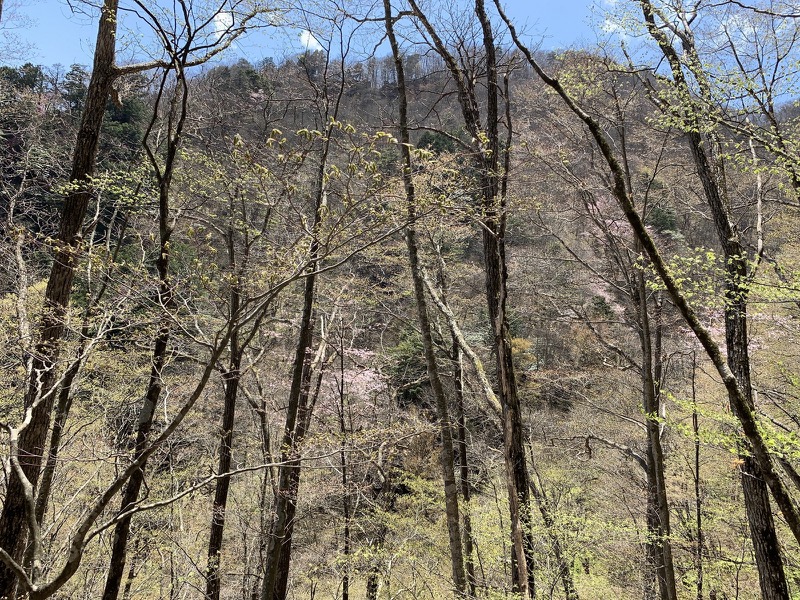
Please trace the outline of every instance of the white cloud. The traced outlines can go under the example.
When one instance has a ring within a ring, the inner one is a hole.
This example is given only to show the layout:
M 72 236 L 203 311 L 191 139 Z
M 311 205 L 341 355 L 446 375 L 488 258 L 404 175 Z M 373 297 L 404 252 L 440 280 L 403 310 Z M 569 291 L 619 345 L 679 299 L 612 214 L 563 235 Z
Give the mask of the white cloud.
M 229 12 L 219 12 L 214 17 L 214 24 L 215 34 L 218 40 L 231 29 L 234 23 L 233 14 Z
M 309 30 L 304 30 L 299 34 L 300 41 L 304 49 L 308 51 L 318 51 L 323 50 L 323 46 L 319 42 Z

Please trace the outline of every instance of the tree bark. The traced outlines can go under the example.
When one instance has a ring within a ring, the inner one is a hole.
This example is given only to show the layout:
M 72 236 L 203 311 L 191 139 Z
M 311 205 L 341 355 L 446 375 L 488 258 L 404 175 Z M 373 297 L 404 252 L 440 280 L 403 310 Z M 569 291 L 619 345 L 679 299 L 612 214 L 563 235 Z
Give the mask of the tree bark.
M 407 91 L 402 57 L 395 33 L 390 1 L 384 0 L 385 25 L 393 56 L 398 89 L 400 150 L 406 199 L 407 221 L 405 234 L 416 307 L 427 371 L 436 406 L 441 440 L 440 455 L 440 465 L 444 487 L 446 520 L 448 533 L 453 586 L 457 596 L 465 596 L 467 589 L 461 534 L 458 497 L 459 493 L 455 477 L 453 436 L 446 397 L 437 364 L 422 275 L 419 263 L 415 224 L 417 218 L 415 188 L 413 180 L 407 105 Z
M 475 83 L 470 75 L 466 74 L 424 14 L 415 0 L 409 0 L 410 7 L 430 37 L 436 51 L 442 58 L 457 88 L 459 103 L 466 128 L 473 140 L 476 175 L 480 197 L 486 295 L 495 356 L 498 394 L 502 412 L 502 427 L 512 540 L 514 590 L 525 596 L 535 596 L 532 530 L 529 485 L 522 433 L 521 410 L 517 390 L 511 348 L 511 339 L 506 310 L 507 288 L 507 271 L 505 251 L 506 208 L 504 196 L 500 193 L 499 164 L 500 145 L 498 128 L 499 116 L 498 102 L 499 90 L 494 36 L 483 0 L 475 0 L 474 8 L 483 34 L 483 50 L 485 54 L 487 96 L 486 131 L 482 127 Z
M 644 273 L 640 269 L 634 274 L 637 287 L 634 293 L 639 313 L 639 335 L 642 354 L 642 367 L 643 407 L 645 412 L 647 436 L 647 464 L 648 496 L 647 507 L 648 543 L 653 549 L 647 553 L 656 561 L 654 565 L 662 600 L 677 600 L 677 592 L 672 554 L 669 504 L 667 498 L 663 450 L 661 445 L 660 402 L 661 359 L 660 354 L 660 308 L 656 306 L 656 332 L 652 331 L 647 299 L 647 290 L 644 279 Z
M 235 411 L 241 376 L 241 364 L 243 349 L 239 343 L 238 335 L 236 331 L 230 338 L 230 361 L 228 369 L 224 376 L 224 405 L 222 419 L 218 467 L 217 474 L 222 475 L 230 472 L 232 457 Z M 230 476 L 222 476 L 216 481 L 207 555 L 208 559 L 206 573 L 206 589 L 205 596 L 207 600 L 220 600 L 220 564 L 227 503 L 230 486 Z M 236 319 L 239 311 L 240 294 L 238 284 L 231 290 L 230 319 Z M 232 246 L 231 239 L 228 244 Z
M 717 233 L 718 241 L 722 247 L 726 273 L 724 314 L 728 366 L 735 379 L 738 388 L 730 397 L 731 409 L 739 419 L 749 421 L 755 413 L 750 375 L 749 342 L 747 328 L 748 285 L 750 278 L 748 255 L 741 240 L 741 235 L 733 221 L 730 212 L 722 164 L 713 162 L 711 154 L 715 148 L 715 137 L 713 131 L 704 140 L 696 111 L 698 107 L 692 107 L 687 137 L 693 159 Z M 754 547 L 762 595 L 767 600 L 788 600 L 789 595 L 767 489 L 758 460 L 746 450 L 740 455 L 744 501 Z M 656 22 L 656 12 L 649 0 L 641 0 L 644 21 L 651 36 L 655 41 L 669 64 L 675 85 L 690 98 L 691 91 L 685 77 L 679 55 L 663 30 L 659 29 Z M 682 47 L 690 62 L 697 60 L 692 31 L 683 31 Z M 707 95 L 709 90 L 699 62 L 693 71 L 702 95 Z
M 286 416 L 281 444 L 281 464 L 264 568 L 265 575 L 262 585 L 261 600 L 286 600 L 292 529 L 300 474 L 299 444 L 305 433 L 304 414 L 309 392 L 311 372 L 311 348 L 314 330 L 313 315 L 315 305 L 317 270 L 319 263 L 320 244 L 318 236 L 326 206 L 326 192 L 324 184 L 324 174 L 329 147 L 329 136 L 323 147 L 317 174 L 314 203 L 314 219 L 309 254 L 310 258 L 304 285 L 303 306 L 298 339 L 296 347 Z M 326 130 L 327 137 L 331 134 L 330 123 Z
M 32 361 L 24 407 L 29 408 L 38 402 L 29 425 L 20 435 L 18 449 L 21 467 L 25 477 L 35 489 L 38 482 L 55 396 L 53 388 L 73 282 L 82 244 L 82 227 L 88 206 L 94 195 L 90 180 L 94 172 L 100 131 L 108 98 L 117 75 L 115 64 L 115 44 L 118 0 L 105 0 L 99 21 L 93 68 L 74 152 L 70 177 L 75 189 L 66 196 L 62 210 L 56 251 L 46 289 L 43 314 L 40 324 L 39 338 Z M 26 536 L 23 485 L 14 471 L 9 478 L 6 498 L 0 518 L 0 548 L 5 549 L 12 558 L 20 562 L 24 553 Z M 0 598 L 13 597 L 16 584 L 16 575 L 4 565 L 0 563 Z
M 610 140 L 597 121 L 577 105 L 558 80 L 546 74 L 525 45 L 521 43 L 514 27 L 503 11 L 499 0 L 495 0 L 495 6 L 509 29 L 515 43 L 539 77 L 558 94 L 571 111 L 587 126 L 611 172 L 612 178 L 610 187 L 634 232 L 640 241 L 658 275 L 664 284 L 675 305 L 711 360 L 727 391 L 732 409 L 740 421 L 744 435 L 751 447 L 753 463 L 761 470 L 760 476 L 769 489 L 795 539 L 800 543 L 800 510 L 777 472 L 776 461 L 759 429 L 757 416 L 752 403 L 752 389 L 748 400 L 748 393 L 741 385 L 731 366 L 707 328 L 701 323 L 695 311 L 689 304 L 662 257 L 653 239 L 648 232 L 625 187 L 625 176 Z M 772 565 L 781 570 L 780 560 L 774 560 L 779 555 L 773 555 Z M 729 266 L 735 269 L 743 266 L 741 260 L 732 262 Z M 778 599 L 785 597 L 781 589 L 776 589 Z M 771 577 L 764 577 L 763 581 L 772 581 Z M 735 277 L 732 281 L 738 286 Z
M 170 262 L 170 241 L 174 227 L 170 206 L 171 185 L 177 154 L 182 142 L 183 126 L 187 116 L 188 90 L 184 72 L 178 63 L 176 70 L 177 88 L 173 94 L 170 107 L 170 123 L 164 164 L 161 168 L 152 150 L 145 145 L 159 185 L 159 255 L 156 262 L 158 277 L 158 305 L 168 313 L 175 309 L 171 279 L 169 274 Z M 136 462 L 142 457 L 149 446 L 149 437 L 157 404 L 164 386 L 163 377 L 172 325 L 172 317 L 168 314 L 163 314 L 154 343 L 151 361 L 151 371 L 145 396 L 138 417 L 137 434 L 133 458 Z M 111 555 L 102 600 L 117 600 L 123 577 L 133 514 L 127 514 L 114 527 Z M 127 512 L 137 503 L 144 479 L 146 459 L 132 475 L 123 492 L 120 513 Z M 157 108 L 165 87 L 169 71 L 164 73 L 152 118 L 145 141 L 157 118 Z

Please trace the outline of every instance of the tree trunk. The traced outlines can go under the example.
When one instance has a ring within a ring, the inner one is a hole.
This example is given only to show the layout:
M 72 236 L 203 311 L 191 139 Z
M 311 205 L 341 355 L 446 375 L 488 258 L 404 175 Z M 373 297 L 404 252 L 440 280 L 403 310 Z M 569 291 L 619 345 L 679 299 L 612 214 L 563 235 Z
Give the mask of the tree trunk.
M 310 361 L 310 351 L 308 347 L 301 379 L 301 389 L 296 416 L 296 423 L 292 444 L 287 451 L 292 454 L 288 460 L 284 460 L 280 469 L 278 494 L 275 501 L 275 515 L 270 533 L 266 563 L 269 570 L 264 582 L 273 581 L 268 591 L 266 586 L 262 592 L 262 599 L 266 597 L 275 600 L 285 600 L 288 596 L 288 586 L 293 534 L 301 473 L 301 460 L 299 449 L 310 426 L 314 407 L 319 396 L 322 380 L 326 350 L 326 342 L 323 331 L 322 339 L 314 361 Z M 312 374 L 318 365 L 317 379 L 313 393 L 310 391 Z
M 173 230 L 170 202 L 171 185 L 176 156 L 181 144 L 183 128 L 187 114 L 187 90 L 184 70 L 177 68 L 176 73 L 177 87 L 171 100 L 170 112 L 178 111 L 177 115 L 171 114 L 170 121 L 176 124 L 167 132 L 168 138 L 164 164 L 162 168 L 151 150 L 147 149 L 159 186 L 159 254 L 156 264 L 159 279 L 158 304 L 164 311 L 172 311 L 175 306 L 169 272 L 170 262 L 170 240 Z M 172 317 L 166 313 L 161 319 L 153 347 L 151 371 L 145 397 L 138 416 L 137 435 L 133 459 L 138 460 L 149 447 L 149 436 L 158 402 L 163 388 L 163 372 L 166 362 L 172 322 Z M 117 600 L 123 576 L 133 514 L 128 514 L 118 521 L 114 529 L 111 556 L 102 600 Z M 146 459 L 132 475 L 124 490 L 120 509 L 121 513 L 129 510 L 137 503 L 144 478 Z M 159 100 L 167 80 L 168 70 L 162 78 Z M 150 125 L 151 130 L 157 118 L 158 101 Z
M 310 347 L 313 335 L 313 314 L 316 275 L 310 274 L 305 281 L 304 304 L 300 327 L 300 333 L 296 347 L 292 379 L 281 447 L 281 465 L 278 476 L 278 485 L 264 566 L 265 573 L 261 594 L 261 600 L 285 600 L 285 594 L 278 587 L 280 572 L 282 567 L 281 558 L 285 545 L 290 539 L 291 520 L 294 514 L 293 508 L 297 492 L 296 486 L 299 481 L 299 463 L 297 456 L 299 440 L 301 411 L 310 381 L 311 355 Z
M 736 380 L 745 405 L 740 410 L 738 398 L 730 397 L 731 410 L 740 420 L 749 419 L 755 412 L 750 374 L 749 343 L 747 325 L 747 311 L 749 271 L 747 254 L 740 240 L 740 233 L 734 225 L 725 197 L 725 191 L 720 183 L 722 175 L 713 168 L 700 133 L 690 132 L 688 138 L 695 163 L 715 225 L 725 261 L 726 277 L 725 302 L 724 307 L 727 356 L 728 365 Z M 769 500 L 769 492 L 757 460 L 746 450 L 740 454 L 743 495 L 757 564 L 762 595 L 765 600 L 788 600 L 790 596 L 781 558 L 781 553 Z
M 33 487 L 37 485 L 55 397 L 53 387 L 73 281 L 82 243 L 81 231 L 88 206 L 94 196 L 90 180 L 94 170 L 100 132 L 107 101 L 117 74 L 114 64 L 118 0 L 105 0 L 101 13 L 94 56 L 94 63 L 73 157 L 70 180 L 77 188 L 65 198 L 59 229 L 57 248 L 45 293 L 45 306 L 40 325 L 39 339 L 33 356 L 25 402 L 26 409 L 38 402 L 29 425 L 22 433 L 19 440 L 19 460 L 25 476 Z M 13 471 L 9 478 L 5 501 L 0 518 L 0 545 L 16 562 L 21 562 L 26 538 L 23 485 Z M 13 596 L 16 585 L 16 575 L 4 565 L 0 563 L 0 598 Z
M 343 528 L 343 534 L 342 553 L 344 557 L 344 570 L 341 583 L 342 587 L 342 600 L 349 600 L 350 578 L 351 529 L 351 507 L 348 471 L 349 467 L 347 449 L 348 431 L 347 422 L 348 404 L 346 400 L 345 379 L 345 356 L 343 344 L 343 333 L 340 320 L 339 341 L 339 376 L 337 384 L 339 399 L 338 413 L 339 421 L 339 432 L 341 437 L 340 448 L 340 460 L 342 495 L 342 507 L 344 523 Z
M 478 97 L 471 74 L 466 74 L 426 17 L 415 0 L 409 0 L 409 4 L 443 60 L 457 87 L 459 104 L 467 131 L 473 137 L 474 157 L 480 196 L 486 294 L 496 365 L 497 382 L 502 413 L 502 427 L 513 553 L 514 588 L 524 596 L 535 596 L 531 510 L 528 478 L 522 433 L 521 410 L 517 392 L 511 348 L 511 339 L 506 311 L 507 277 L 505 247 L 506 205 L 500 190 L 498 173 L 500 148 L 498 128 L 499 117 L 498 102 L 498 77 L 494 34 L 482 0 L 475 0 L 475 13 L 482 28 L 486 71 L 487 99 L 486 130 L 482 128 L 478 105 Z
M 219 451 L 218 474 L 223 475 L 230 472 L 231 466 L 235 411 L 241 376 L 241 362 L 243 351 L 239 344 L 238 336 L 235 332 L 230 339 L 230 365 L 224 376 L 225 384 L 224 403 Z M 225 520 L 225 515 L 230 485 L 230 476 L 222 476 L 216 481 L 208 547 L 208 560 L 206 574 L 206 591 L 205 595 L 207 600 L 220 600 L 220 562 Z M 236 319 L 239 309 L 239 293 L 237 285 L 231 292 L 230 319 Z
M 458 596 L 463 596 L 467 590 L 461 534 L 458 499 L 459 493 L 455 478 L 454 453 L 452 430 L 446 398 L 438 368 L 431 331 L 424 285 L 418 255 L 418 246 L 414 224 L 417 219 L 415 189 L 413 180 L 408 123 L 407 96 L 403 60 L 394 30 L 390 0 L 384 0 L 384 13 L 386 29 L 393 55 L 398 88 L 400 148 L 407 210 L 406 240 L 418 319 L 429 381 L 433 392 L 436 406 L 441 440 L 440 465 L 444 487 L 446 520 L 448 532 L 453 586 Z
M 327 160 L 328 142 L 325 142 L 317 175 L 315 203 L 309 266 L 305 281 L 300 330 L 296 347 L 286 416 L 281 446 L 281 465 L 278 476 L 278 484 L 272 521 L 270 528 L 261 594 L 261 600 L 285 600 L 291 544 L 291 539 L 300 473 L 299 445 L 305 433 L 305 414 L 309 393 L 311 373 L 311 347 L 314 329 L 313 318 L 319 250 L 318 232 L 322 221 L 326 201 L 323 177 Z M 330 136 L 330 125 L 326 132 Z
M 728 366 L 736 381 L 728 384 L 731 408 L 742 423 L 745 433 L 751 442 L 763 443 L 758 434 L 750 373 L 747 325 L 748 284 L 750 277 L 748 256 L 730 211 L 722 162 L 716 163 L 712 160 L 716 142 L 714 131 L 703 137 L 703 128 L 697 121 L 696 107 L 692 107 L 687 138 L 700 182 L 713 219 L 725 261 L 726 284 L 724 309 Z M 769 493 L 761 468 L 767 469 L 775 497 L 796 537 L 800 534 L 797 509 L 779 479 L 768 450 L 754 445 L 755 457 L 746 451 L 741 454 L 743 493 L 759 575 L 762 597 L 767 600 L 788 600 L 789 595 L 773 518 L 769 501 Z M 653 7 L 649 0 L 641 0 L 643 17 L 651 36 L 659 46 L 670 67 L 674 83 L 682 91 L 689 91 L 680 56 L 663 30 L 658 28 Z M 682 51 L 690 61 L 697 57 L 691 30 L 682 40 Z M 691 72 L 699 84 L 701 96 L 707 97 L 709 93 L 703 70 Z
M 151 372 L 146 394 L 139 413 L 136 443 L 134 453 L 134 460 L 138 460 L 142 454 L 149 446 L 149 436 L 157 404 L 163 388 L 162 372 L 165 364 L 170 333 L 170 320 L 164 320 L 160 325 L 159 334 L 156 339 L 153 350 Z M 125 568 L 127 549 L 133 515 L 129 514 L 118 521 L 114 529 L 111 556 L 102 600 L 117 600 Z M 120 513 L 127 511 L 136 504 L 144 479 L 145 462 L 132 475 L 125 488 L 120 508 Z M 168 261 L 168 250 L 164 248 L 159 263 L 159 272 L 166 272 Z M 159 295 L 164 299 L 172 295 L 165 280 L 160 288 Z
M 467 442 L 463 384 L 463 369 L 461 348 L 458 340 L 452 335 L 452 359 L 454 372 L 453 376 L 454 382 L 457 425 L 457 440 L 460 490 L 463 502 L 461 509 L 463 530 L 462 531 L 464 560 L 469 597 L 475 597 L 476 589 L 475 567 L 473 559 L 474 549 L 470 505 L 471 496 Z
M 703 587 L 704 579 L 703 562 L 704 536 L 702 514 L 702 505 L 700 465 L 700 455 L 701 445 L 696 393 L 696 355 L 693 351 L 692 358 L 692 421 L 694 440 L 694 491 L 696 532 L 695 565 L 697 579 L 696 588 L 696 600 L 703 600 Z
M 651 326 L 644 275 L 640 269 L 635 274 L 637 288 L 634 293 L 639 313 L 639 333 L 642 356 L 643 407 L 645 412 L 647 436 L 647 467 L 648 492 L 647 506 L 648 544 L 654 548 L 647 554 L 656 560 L 653 566 L 656 572 L 661 600 L 677 600 L 677 592 L 672 555 L 670 535 L 670 512 L 667 498 L 663 450 L 661 445 L 660 398 L 661 359 L 660 354 L 660 307 L 656 307 L 656 330 L 654 336 Z

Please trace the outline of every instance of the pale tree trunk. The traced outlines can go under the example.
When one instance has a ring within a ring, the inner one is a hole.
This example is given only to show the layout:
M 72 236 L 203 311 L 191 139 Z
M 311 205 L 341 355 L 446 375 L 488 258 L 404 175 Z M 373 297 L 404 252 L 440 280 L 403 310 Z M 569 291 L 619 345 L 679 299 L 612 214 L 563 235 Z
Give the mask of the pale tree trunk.
M 94 171 L 100 131 L 108 98 L 117 75 L 115 67 L 115 41 L 117 18 L 117 0 L 106 0 L 101 11 L 92 72 L 73 157 L 70 179 L 76 186 L 76 190 L 68 194 L 64 202 L 58 236 L 58 246 L 51 269 L 45 293 L 45 304 L 37 343 L 32 361 L 25 401 L 26 409 L 36 404 L 30 423 L 20 435 L 18 449 L 22 471 L 34 489 L 38 483 L 55 395 L 54 385 L 57 365 L 74 276 L 82 245 L 82 226 L 89 204 L 94 196 L 90 181 Z M 0 518 L 0 545 L 16 562 L 21 562 L 26 541 L 25 514 L 26 510 L 22 483 L 14 470 L 9 478 L 5 501 Z M 16 585 L 16 575 L 4 565 L 0 563 L 0 598 L 13 597 Z
M 476 583 L 474 559 L 474 547 L 470 504 L 471 496 L 467 441 L 467 434 L 463 385 L 463 366 L 461 348 L 457 339 L 453 335 L 451 345 L 457 426 L 457 440 L 460 490 L 463 503 L 461 507 L 464 562 L 469 596 L 474 598 L 476 591 Z

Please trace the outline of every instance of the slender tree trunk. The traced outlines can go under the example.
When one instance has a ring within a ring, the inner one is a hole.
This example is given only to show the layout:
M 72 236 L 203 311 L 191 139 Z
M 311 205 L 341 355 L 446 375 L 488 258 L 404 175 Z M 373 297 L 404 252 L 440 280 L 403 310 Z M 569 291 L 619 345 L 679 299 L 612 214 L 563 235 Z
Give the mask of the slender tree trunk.
M 138 460 L 149 445 L 149 435 L 158 401 L 163 387 L 162 373 L 165 365 L 170 334 L 170 320 L 165 318 L 160 324 L 151 359 L 152 363 L 148 386 L 138 419 L 136 443 L 134 453 L 134 460 Z M 124 572 L 132 519 L 133 515 L 127 515 L 118 522 L 114 530 L 111 555 L 102 600 L 117 600 Z M 144 478 L 145 462 L 132 475 L 125 488 L 119 512 L 124 512 L 136 505 Z M 159 288 L 159 298 L 162 306 L 170 306 L 172 301 L 170 285 L 167 279 L 169 256 L 168 244 L 164 244 L 158 262 L 159 275 L 162 279 Z
M 454 373 L 455 402 L 457 423 L 457 440 L 460 490 L 463 502 L 461 506 L 463 547 L 464 560 L 469 597 L 475 597 L 476 591 L 476 584 L 475 569 L 473 557 L 474 549 L 470 505 L 471 496 L 467 441 L 467 434 L 463 386 L 463 366 L 461 348 L 458 340 L 453 335 L 452 340 L 452 358 Z
M 661 371 L 660 342 L 660 309 L 657 307 L 655 336 L 652 330 L 647 299 L 647 291 L 642 270 L 638 270 L 635 275 L 637 288 L 635 296 L 639 313 L 639 333 L 642 356 L 643 407 L 645 412 L 647 436 L 647 459 L 648 499 L 647 503 L 648 543 L 653 545 L 653 549 L 650 553 L 655 560 L 655 568 L 662 600 L 677 600 L 677 592 L 672 555 L 670 535 L 670 517 L 666 486 L 663 450 L 661 443 L 660 404 L 660 375 Z
M 299 488 L 301 477 L 301 460 L 299 455 L 296 451 L 296 457 L 288 467 L 290 471 L 290 492 L 287 496 L 286 518 L 287 524 L 284 540 L 281 551 L 274 597 L 284 599 L 288 597 L 288 586 L 291 561 L 291 553 Z M 314 407 L 319 396 L 324 368 L 325 356 L 325 344 L 324 335 L 317 356 L 319 360 L 315 361 L 319 366 L 314 392 L 310 391 L 311 376 L 314 370 L 314 364 L 310 365 L 304 384 L 304 390 L 298 415 L 298 424 L 295 439 L 295 443 L 297 447 L 301 445 L 310 427 Z
M 170 103 L 170 126 L 167 132 L 168 137 L 164 166 L 160 166 L 152 151 L 148 149 L 149 156 L 159 184 L 159 255 L 156 263 L 159 284 L 158 293 L 158 304 L 163 311 L 171 312 L 175 307 L 169 271 L 170 263 L 170 241 L 174 226 L 170 206 L 171 185 L 177 153 L 181 145 L 183 128 L 187 114 L 188 90 L 183 70 L 179 66 L 176 70 L 177 86 Z M 149 436 L 158 402 L 163 388 L 163 371 L 166 363 L 172 323 L 171 315 L 165 314 L 160 321 L 151 359 L 151 371 L 145 397 L 138 416 L 137 435 L 133 459 L 137 462 L 149 446 Z M 114 529 L 111 555 L 102 600 L 117 600 L 123 576 L 133 514 L 128 514 L 118 521 Z M 137 503 L 144 479 L 146 459 L 131 476 L 123 492 L 120 513 L 130 510 Z M 157 101 L 145 141 L 157 118 Z M 169 71 L 164 73 L 158 98 L 164 91 Z
M 35 513 L 37 522 L 42 523 L 47 510 L 51 488 L 57 465 L 58 454 L 60 450 L 61 441 L 72 404 L 74 385 L 82 367 L 90 334 L 90 320 L 95 309 L 100 303 L 104 296 L 109 284 L 111 273 L 107 271 L 97 292 L 86 307 L 80 334 L 80 342 L 73 361 L 65 373 L 59 389 L 54 421 L 50 438 L 49 447 L 36 498 Z M 121 230 L 111 260 L 111 264 L 115 263 L 119 255 L 127 226 L 127 219 L 123 218 Z M 116 210 L 109 224 L 106 240 L 106 247 L 109 248 L 114 224 L 117 213 Z
M 241 364 L 243 349 L 240 345 L 238 334 L 233 332 L 230 342 L 230 365 L 224 376 L 224 403 L 219 451 L 218 474 L 223 475 L 230 472 L 232 457 L 235 411 L 241 376 Z M 206 573 L 206 591 L 205 595 L 207 600 L 220 600 L 220 564 L 227 503 L 230 486 L 230 476 L 223 476 L 216 481 L 208 547 L 208 559 Z M 230 319 L 236 319 L 239 311 L 240 300 L 239 283 L 230 292 Z M 232 234 L 228 244 L 233 245 Z
M 281 556 L 290 537 L 291 520 L 299 475 L 297 456 L 299 442 L 298 437 L 302 415 L 302 405 L 307 397 L 307 389 L 310 381 L 311 355 L 311 346 L 313 334 L 313 310 L 315 302 L 315 290 L 316 274 L 308 274 L 305 282 L 304 303 L 300 326 L 300 332 L 296 346 L 292 379 L 281 447 L 281 465 L 278 476 L 278 487 L 270 530 L 267 553 L 265 559 L 265 573 L 261 594 L 261 600 L 286 600 L 278 586 L 281 568 Z M 315 256 L 317 241 L 312 243 Z M 316 260 L 311 268 L 315 268 Z
M 400 127 L 400 146 L 407 211 L 406 240 L 418 319 L 429 381 L 432 389 L 436 405 L 441 440 L 440 463 L 444 488 L 446 517 L 448 533 L 453 586 L 458 596 L 463 596 L 467 591 L 460 523 L 458 497 L 459 493 L 455 478 L 454 453 L 452 430 L 445 393 L 439 373 L 431 331 L 422 273 L 419 263 L 415 224 L 417 218 L 415 190 L 413 179 L 408 122 L 407 91 L 402 57 L 395 33 L 390 0 L 384 0 L 384 13 L 386 30 L 392 50 L 397 80 Z
M 486 55 L 487 83 L 487 132 L 489 147 L 482 152 L 481 187 L 483 191 L 483 248 L 487 301 L 493 336 L 499 397 L 503 411 L 504 448 L 511 508 L 512 537 L 516 549 L 517 567 L 516 584 L 521 594 L 535 597 L 532 527 L 529 492 L 529 476 L 527 471 L 522 430 L 521 411 L 516 382 L 511 345 L 511 339 L 506 308 L 508 275 L 505 249 L 506 215 L 505 195 L 500 194 L 498 174 L 500 149 L 498 126 L 499 118 L 498 102 L 499 82 L 495 52 L 495 40 L 490 21 L 486 13 L 483 0 L 475 0 L 475 11 L 483 31 L 483 49 Z
M 339 432 L 341 437 L 340 450 L 340 461 L 342 492 L 342 508 L 344 521 L 342 551 L 344 558 L 344 572 L 342 576 L 342 600 L 349 600 L 350 578 L 351 528 L 351 508 L 348 473 L 347 442 L 348 431 L 347 422 L 347 407 L 345 385 L 345 358 L 342 333 L 340 323 L 339 338 L 340 342 L 339 349 L 339 378 L 338 382 L 339 404 L 338 408 L 339 424 Z
M 300 474 L 299 445 L 305 434 L 309 419 L 308 404 L 312 370 L 311 347 L 314 329 L 313 318 L 317 274 L 316 270 L 319 263 L 319 242 L 317 237 L 325 209 L 326 195 L 323 178 L 327 158 L 328 146 L 326 141 L 317 174 L 315 213 L 308 271 L 305 282 L 300 331 L 295 351 L 292 379 L 281 447 L 281 465 L 278 476 L 278 484 L 264 567 L 265 574 L 261 592 L 261 600 L 286 600 L 292 536 Z M 330 125 L 326 133 L 330 135 Z
M 697 580 L 696 587 L 696 600 L 703 600 L 703 588 L 704 580 L 703 563 L 704 535 L 702 517 L 702 497 L 701 493 L 700 456 L 701 445 L 696 393 L 696 355 L 693 351 L 692 358 L 692 423 L 694 439 L 694 482 L 696 533 L 695 562 Z
M 498 128 L 499 116 L 498 104 L 499 88 L 494 36 L 483 0 L 475 0 L 475 10 L 483 35 L 483 50 L 485 57 L 487 91 L 486 130 L 482 128 L 478 105 L 478 98 L 471 75 L 464 72 L 457 61 L 424 14 L 415 0 L 409 0 L 409 4 L 418 20 L 427 32 L 437 52 L 441 56 L 457 87 L 459 103 L 467 130 L 474 140 L 474 160 L 481 197 L 483 247 L 487 302 L 493 340 L 502 424 L 506 481 L 508 489 L 511 529 L 514 589 L 524 596 L 535 596 L 532 527 L 528 477 L 522 433 L 521 410 L 516 384 L 511 348 L 511 339 L 506 310 L 507 288 L 507 271 L 505 251 L 506 205 L 500 189 L 499 164 L 500 145 Z
M 454 317 L 451 321 L 452 312 L 444 313 L 451 330 L 451 361 L 453 370 L 454 403 L 456 414 L 456 443 L 458 461 L 460 490 L 462 502 L 460 508 L 462 520 L 462 532 L 464 563 L 467 582 L 467 592 L 469 597 L 476 597 L 476 583 L 474 559 L 474 545 L 470 507 L 471 494 L 464 393 L 464 378 L 462 342 L 454 325 Z M 428 279 L 423 276 L 423 283 L 437 306 L 441 303 L 447 309 L 448 285 L 445 262 L 440 247 L 437 243 L 436 252 L 438 263 L 438 277 L 441 288 L 441 298 L 437 299 L 432 292 L 432 287 Z
M 20 436 L 18 447 L 19 460 L 24 474 L 34 488 L 38 482 L 55 396 L 53 388 L 60 349 L 75 271 L 82 244 L 82 227 L 88 206 L 94 195 L 90 181 L 94 171 L 100 131 L 107 101 L 117 74 L 114 64 L 117 5 L 117 0 L 106 0 L 101 11 L 92 73 L 73 157 L 70 179 L 77 189 L 66 196 L 62 211 L 56 252 L 45 292 L 45 307 L 40 325 L 39 340 L 35 348 L 25 400 L 26 409 L 36 404 L 30 423 Z M 24 487 L 14 471 L 10 476 L 0 520 L 0 545 L 16 562 L 21 562 L 26 541 Z M 13 596 L 16 585 L 16 575 L 4 565 L 0 563 L 0 598 Z

